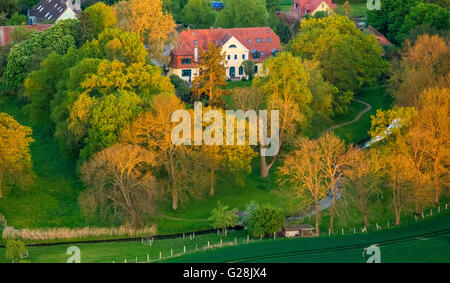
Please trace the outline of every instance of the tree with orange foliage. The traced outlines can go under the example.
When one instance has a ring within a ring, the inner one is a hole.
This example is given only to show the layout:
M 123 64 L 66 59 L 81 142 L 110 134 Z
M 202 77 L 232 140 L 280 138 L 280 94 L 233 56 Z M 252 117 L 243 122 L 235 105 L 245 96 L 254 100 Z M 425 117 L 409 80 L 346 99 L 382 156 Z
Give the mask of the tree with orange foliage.
M 167 63 L 167 59 L 164 55 L 164 50 L 167 45 L 174 44 L 175 34 L 176 36 L 175 28 L 176 24 L 171 15 L 162 10 L 162 0 L 130 0 L 128 1 L 120 1 L 114 6 L 118 20 L 117 25 L 125 31 L 132 31 L 138 33 L 142 39 L 149 47 L 150 57 L 159 62 Z
M 327 180 L 328 176 L 324 173 L 322 161 L 323 155 L 318 144 L 318 140 L 310 140 L 306 138 L 302 138 L 295 143 L 295 148 L 290 154 L 285 157 L 283 165 L 279 168 L 280 180 L 281 183 L 287 183 L 294 186 L 300 198 L 310 198 L 314 207 L 316 234 L 320 234 L 319 222 L 320 218 L 320 211 L 319 200 L 323 199 L 327 195 L 329 188 Z
M 152 205 L 156 195 L 157 185 L 156 180 L 149 169 L 155 165 L 155 155 L 142 147 L 134 145 L 124 145 L 118 144 L 96 154 L 91 160 L 84 163 L 80 170 L 83 181 L 88 188 L 80 197 L 80 203 L 83 209 L 88 216 L 100 216 L 103 220 L 108 219 L 114 224 L 118 223 L 123 224 L 129 219 L 135 228 L 141 228 L 144 224 L 143 219 L 144 215 L 148 213 L 154 208 Z
M 2 191 L 5 181 L 8 181 L 16 183 L 22 183 L 31 180 L 32 174 L 32 167 L 31 156 L 29 146 L 34 141 L 31 136 L 32 134 L 32 129 L 28 127 L 20 125 L 13 117 L 5 113 L 0 113 L 0 198 L 3 196 Z
M 177 210 L 180 204 L 192 197 L 198 197 L 203 196 L 209 180 L 208 165 L 204 157 L 204 153 L 194 146 L 176 145 L 172 142 L 172 130 L 174 125 L 171 121 L 171 116 L 175 111 L 184 109 L 184 106 L 176 96 L 172 95 L 158 95 L 153 98 L 151 106 L 151 111 L 146 112 L 138 116 L 133 123 L 124 129 L 120 140 L 124 143 L 139 145 L 153 152 L 156 157 L 156 167 L 160 172 L 158 179 L 167 189 L 172 199 L 172 209 Z
M 198 70 L 199 74 L 195 78 L 193 82 L 193 87 L 192 92 L 196 95 L 197 99 L 207 99 L 210 104 L 214 104 L 220 106 L 224 105 L 223 104 L 222 96 L 227 92 L 221 88 L 226 85 L 226 73 L 227 67 L 225 67 L 226 57 L 225 53 L 222 52 L 222 47 L 216 46 L 212 43 L 208 43 L 208 50 L 202 50 L 200 56 L 198 64 Z
M 398 104 L 404 106 L 416 106 L 419 102 L 419 96 L 425 89 L 437 85 L 441 80 L 449 75 L 450 71 L 450 48 L 443 38 L 437 35 L 431 36 L 427 34 L 419 36 L 412 47 L 408 40 L 405 44 L 405 51 L 402 56 L 402 59 L 398 62 L 394 62 L 394 65 L 390 81 L 393 94 Z

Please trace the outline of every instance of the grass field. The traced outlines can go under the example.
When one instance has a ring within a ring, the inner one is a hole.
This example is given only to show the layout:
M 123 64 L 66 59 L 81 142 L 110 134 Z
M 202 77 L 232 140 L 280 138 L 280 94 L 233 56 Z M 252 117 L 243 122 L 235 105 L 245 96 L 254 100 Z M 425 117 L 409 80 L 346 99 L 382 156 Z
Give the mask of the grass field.
M 306 238 L 288 239 L 280 238 L 276 240 L 270 239 L 250 239 L 250 244 L 246 244 L 246 231 L 232 231 L 225 236 L 215 234 L 197 235 L 191 240 L 188 234 L 183 238 L 155 240 L 152 246 L 144 245 L 139 241 L 75 244 L 81 251 L 81 262 L 90 263 L 132 262 L 145 262 L 148 254 L 151 261 L 159 261 L 160 251 L 164 262 L 297 262 L 364 262 L 362 255 L 363 249 L 375 244 L 380 245 L 382 262 L 448 262 L 450 258 L 450 213 L 429 217 L 415 225 L 410 225 L 383 231 L 344 236 L 339 235 L 333 236 L 324 235 L 318 238 Z M 29 254 L 28 260 L 34 263 L 63 263 L 70 257 L 65 253 L 72 244 L 51 246 L 27 247 Z M 4 256 L 5 249 L 0 247 L 0 262 L 7 262 Z M 216 249 L 207 249 L 208 240 L 211 246 L 216 245 Z M 236 238 L 238 246 L 225 246 L 234 243 Z M 222 238 L 224 247 L 218 247 Z M 184 255 L 184 246 L 186 246 L 186 255 Z M 174 257 L 170 257 L 172 249 Z
M 362 17 L 367 15 L 367 4 L 365 3 L 354 3 L 356 4 L 351 4 L 351 13 L 352 17 Z M 342 4 L 338 4 L 337 11 L 335 11 L 339 14 L 345 14 L 344 9 L 344 5 Z
M 34 186 L 25 190 L 12 189 L 10 193 L 0 200 L 0 213 L 4 215 L 9 224 L 17 228 L 62 227 L 75 227 L 85 225 L 83 216 L 80 213 L 77 202 L 77 197 L 83 186 L 79 181 L 75 173 L 75 164 L 66 161 L 61 157 L 56 140 L 47 133 L 44 129 L 37 127 L 33 127 L 33 137 L 35 141 L 31 146 L 31 151 L 33 163 L 33 170 L 37 177 Z M 29 125 L 25 116 L 15 102 L 15 97 L 0 97 L 0 112 L 5 112 L 12 115 L 18 122 L 24 125 Z
M 362 257 L 363 249 L 375 244 L 381 248 L 381 262 L 450 262 L 450 213 L 441 216 L 434 217 L 417 224 L 376 232 L 345 236 L 338 236 L 287 240 L 285 239 L 265 242 L 201 252 L 169 260 L 167 262 L 330 262 L 334 263 L 347 262 L 362 262 L 366 260 Z

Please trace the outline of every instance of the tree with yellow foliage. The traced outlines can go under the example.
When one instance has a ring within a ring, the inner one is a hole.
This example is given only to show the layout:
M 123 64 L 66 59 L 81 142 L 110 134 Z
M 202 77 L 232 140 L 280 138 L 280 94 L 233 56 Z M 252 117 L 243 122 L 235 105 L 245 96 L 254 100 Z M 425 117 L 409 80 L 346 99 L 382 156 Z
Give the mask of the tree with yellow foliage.
M 222 96 L 227 92 L 221 88 L 226 85 L 226 74 L 227 66 L 225 68 L 226 56 L 222 51 L 222 47 L 216 46 L 212 43 L 209 43 L 207 50 L 202 50 L 200 56 L 198 64 L 198 70 L 199 74 L 195 78 L 193 82 L 193 87 L 192 92 L 196 95 L 197 99 L 205 99 L 209 101 L 209 103 L 221 106 L 223 103 Z
M 118 21 L 117 25 L 124 30 L 138 33 L 149 48 L 150 57 L 155 60 L 167 63 L 166 58 L 163 53 L 167 44 L 174 44 L 174 39 L 176 34 L 175 29 L 176 25 L 172 15 L 162 10 L 162 0 L 130 0 L 128 1 L 120 1 L 114 6 Z
M 32 164 L 29 146 L 34 141 L 31 136 L 32 134 L 32 129 L 28 127 L 20 125 L 13 117 L 5 113 L 0 113 L 0 199 L 3 195 L 1 190 L 6 182 L 25 184 L 24 182 L 31 180 L 32 174 Z

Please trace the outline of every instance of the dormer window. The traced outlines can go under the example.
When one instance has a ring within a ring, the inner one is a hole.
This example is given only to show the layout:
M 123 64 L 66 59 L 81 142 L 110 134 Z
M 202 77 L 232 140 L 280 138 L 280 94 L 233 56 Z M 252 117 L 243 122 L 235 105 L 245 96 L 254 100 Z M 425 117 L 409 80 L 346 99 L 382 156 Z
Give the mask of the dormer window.
M 256 43 L 259 43 L 259 39 L 256 39 Z
M 181 64 L 184 65 L 190 65 L 191 63 L 191 59 L 189 58 L 182 58 L 181 60 Z
M 270 36 L 268 39 L 269 42 L 272 42 L 272 38 Z
M 258 51 L 254 50 L 252 52 L 253 59 L 260 59 L 260 53 Z
M 194 40 L 194 45 L 198 45 L 198 44 L 197 40 Z
M 251 43 L 252 42 L 251 39 L 248 39 L 248 43 Z
M 263 37 L 261 40 L 261 43 L 265 43 L 263 42 L 265 41 Z

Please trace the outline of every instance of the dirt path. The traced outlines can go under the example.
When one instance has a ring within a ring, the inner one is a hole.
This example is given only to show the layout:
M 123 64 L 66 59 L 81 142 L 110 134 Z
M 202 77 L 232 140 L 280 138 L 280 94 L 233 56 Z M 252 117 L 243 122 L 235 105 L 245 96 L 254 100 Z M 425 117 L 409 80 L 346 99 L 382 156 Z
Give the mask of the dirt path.
M 354 99 L 354 101 L 364 104 L 366 107 L 364 110 L 359 113 L 358 114 L 354 119 L 348 122 L 342 123 L 329 128 L 324 132 L 331 131 L 332 131 L 339 128 L 355 123 L 365 114 L 372 109 L 372 106 L 369 104 L 363 101 L 358 99 Z

